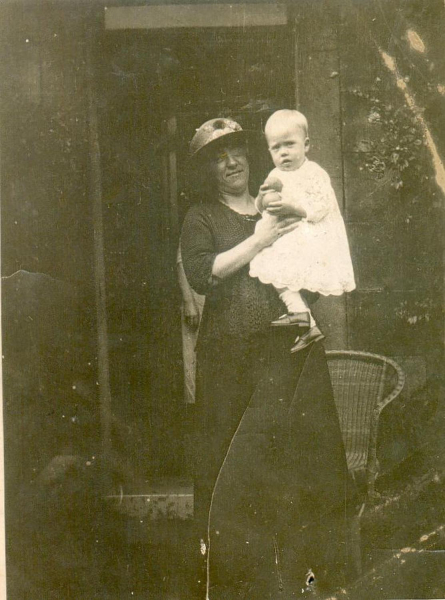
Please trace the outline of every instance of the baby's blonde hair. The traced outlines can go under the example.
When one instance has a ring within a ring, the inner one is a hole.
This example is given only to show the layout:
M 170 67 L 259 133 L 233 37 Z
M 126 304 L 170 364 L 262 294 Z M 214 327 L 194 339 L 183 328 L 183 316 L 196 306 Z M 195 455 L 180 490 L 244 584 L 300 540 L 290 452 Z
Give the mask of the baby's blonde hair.
M 306 117 L 300 112 L 296 110 L 287 109 L 283 109 L 275 112 L 270 116 L 266 123 L 265 128 L 265 133 L 266 137 L 271 128 L 278 124 L 282 124 L 285 123 L 288 127 L 293 125 L 302 131 L 305 137 L 308 137 L 308 123 Z

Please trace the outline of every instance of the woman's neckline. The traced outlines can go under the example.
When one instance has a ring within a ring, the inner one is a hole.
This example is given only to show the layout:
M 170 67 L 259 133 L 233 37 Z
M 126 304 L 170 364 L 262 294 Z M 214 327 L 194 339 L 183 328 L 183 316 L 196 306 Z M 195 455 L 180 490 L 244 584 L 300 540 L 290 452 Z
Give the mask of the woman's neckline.
M 256 209 L 253 198 L 251 196 L 252 205 L 255 209 L 255 213 L 247 213 L 241 212 L 232 207 L 221 199 L 222 198 L 218 198 L 218 202 L 222 205 L 229 209 L 229 210 L 242 217 L 247 218 L 257 218 L 258 214 L 259 214 L 257 210 Z

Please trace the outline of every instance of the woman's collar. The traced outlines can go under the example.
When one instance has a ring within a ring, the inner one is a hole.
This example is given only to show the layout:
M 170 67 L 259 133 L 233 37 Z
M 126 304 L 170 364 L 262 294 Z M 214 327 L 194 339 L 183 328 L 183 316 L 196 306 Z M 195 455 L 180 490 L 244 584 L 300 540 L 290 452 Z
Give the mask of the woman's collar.
M 249 203 L 243 205 L 247 208 L 252 209 L 252 212 L 248 211 L 246 212 L 239 210 L 236 201 L 232 204 L 227 202 L 220 194 L 218 197 L 218 201 L 225 206 L 234 212 L 244 216 L 248 215 L 249 216 L 255 216 L 258 212 L 256 207 L 255 202 L 253 197 L 249 195 Z

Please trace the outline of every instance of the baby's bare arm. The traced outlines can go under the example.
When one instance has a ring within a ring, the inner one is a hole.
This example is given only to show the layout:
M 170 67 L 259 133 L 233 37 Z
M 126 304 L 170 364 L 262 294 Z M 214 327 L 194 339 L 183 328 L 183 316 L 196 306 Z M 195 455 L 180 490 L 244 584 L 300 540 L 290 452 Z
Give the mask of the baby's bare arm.
M 280 216 L 295 216 L 300 218 L 305 218 L 307 215 L 306 211 L 302 205 L 293 199 L 280 197 L 280 199 L 270 202 L 267 208 L 267 212 L 273 215 Z
M 282 194 L 283 184 L 277 177 L 268 177 L 264 183 L 260 188 L 259 196 L 257 199 L 257 207 L 261 206 L 260 211 L 266 210 L 269 214 L 281 217 L 291 216 L 300 219 L 306 217 L 306 211 L 302 203 L 288 193 Z

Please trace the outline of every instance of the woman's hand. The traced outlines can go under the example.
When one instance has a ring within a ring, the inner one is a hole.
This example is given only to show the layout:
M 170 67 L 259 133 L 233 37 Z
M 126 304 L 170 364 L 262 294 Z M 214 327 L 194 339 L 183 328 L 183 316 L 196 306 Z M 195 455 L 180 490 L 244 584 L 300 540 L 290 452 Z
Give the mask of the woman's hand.
M 230 276 L 246 265 L 264 248 L 270 245 L 280 237 L 285 234 L 295 229 L 299 225 L 300 218 L 293 216 L 280 219 L 267 214 L 267 218 L 260 219 L 256 224 L 254 233 L 242 242 L 230 249 L 217 255 L 214 261 L 212 271 L 212 276 L 222 279 Z
M 259 246 L 261 249 L 270 245 L 283 235 L 297 228 L 301 217 L 294 216 L 290 216 L 281 219 L 275 218 L 264 218 L 257 222 L 254 235 Z
M 183 311 L 184 319 L 186 324 L 192 331 L 196 331 L 199 325 L 199 311 L 196 303 L 192 296 L 183 302 Z

